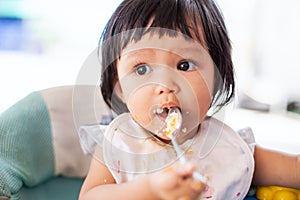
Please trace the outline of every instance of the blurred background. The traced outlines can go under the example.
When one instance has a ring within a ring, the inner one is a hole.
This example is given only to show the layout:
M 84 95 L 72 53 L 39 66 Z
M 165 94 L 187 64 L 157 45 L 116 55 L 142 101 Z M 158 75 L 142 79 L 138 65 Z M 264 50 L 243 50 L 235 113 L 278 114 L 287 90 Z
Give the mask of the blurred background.
M 300 152 L 300 123 L 299 119 L 300 113 L 300 65 L 298 61 L 298 49 L 300 45 L 300 24 L 298 20 L 300 16 L 300 0 L 287 0 L 283 2 L 278 0 L 246 0 L 242 1 L 226 0 L 218 0 L 219 5 L 222 9 L 232 42 L 234 64 L 236 69 L 237 89 L 237 97 L 230 110 L 226 115 L 226 121 L 235 129 L 251 126 L 255 131 L 257 140 L 265 145 L 294 152 Z M 32 91 L 62 85 L 70 85 L 75 84 L 77 76 L 85 60 L 97 46 L 100 34 L 111 14 L 121 0 L 114 0 L 105 2 L 98 0 L 75 1 L 67 0 L 40 1 L 34 0 L 0 0 L 0 90 L 1 94 L 0 103 L 0 113 Z
M 296 153 L 300 152 L 300 63 L 298 62 L 300 41 L 300 24 L 298 20 L 300 17 L 300 1 L 294 0 L 288 0 L 283 3 L 278 0 L 250 0 L 238 1 L 218 0 L 219 4 L 223 12 L 233 45 L 233 59 L 236 71 L 237 89 L 237 97 L 233 109 L 229 109 L 225 117 L 225 121 L 235 129 L 237 129 L 249 126 L 253 129 L 257 143 L 270 148 Z
M 293 101 L 298 101 L 300 98 L 299 85 L 300 87 L 300 65 L 298 61 L 298 50 L 300 43 L 300 23 L 297 22 L 300 17 L 299 8 L 300 10 L 300 2 L 295 0 L 287 0 L 284 5 L 278 0 L 273 1 L 269 0 L 249 0 L 238 2 L 230 3 L 224 0 L 219 0 L 220 6 L 223 10 L 231 37 L 233 46 L 233 55 L 239 89 L 245 95 L 249 96 L 262 103 L 270 104 L 270 109 L 285 109 L 287 104 Z
M 70 85 L 75 84 L 76 78 L 80 69 L 87 58 L 97 47 L 102 30 L 110 16 L 121 0 L 115 0 L 104 3 L 98 0 L 75 1 L 67 0 L 53 0 L 49 1 L 27 0 L 0 0 L 0 90 L 1 94 L 0 103 L 0 113 L 24 96 L 35 90 L 62 85 Z

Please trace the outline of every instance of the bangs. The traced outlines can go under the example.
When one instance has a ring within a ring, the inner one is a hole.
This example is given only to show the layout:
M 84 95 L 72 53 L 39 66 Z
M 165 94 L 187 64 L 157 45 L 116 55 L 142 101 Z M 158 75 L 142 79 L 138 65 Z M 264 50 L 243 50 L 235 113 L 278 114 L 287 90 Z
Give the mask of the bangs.
M 151 0 L 149 1 L 134 0 L 124 1 L 117 10 L 118 16 L 111 17 L 120 21 L 113 27 L 106 27 L 112 31 L 109 36 L 114 36 L 119 34 L 118 38 L 120 39 L 121 49 L 124 49 L 130 41 L 138 41 L 147 33 L 158 34 L 160 37 L 166 35 L 172 37 L 177 37 L 180 33 L 187 39 L 194 39 L 198 41 L 203 45 L 204 43 L 203 39 L 199 31 L 202 30 L 201 15 L 197 1 L 181 0 Z

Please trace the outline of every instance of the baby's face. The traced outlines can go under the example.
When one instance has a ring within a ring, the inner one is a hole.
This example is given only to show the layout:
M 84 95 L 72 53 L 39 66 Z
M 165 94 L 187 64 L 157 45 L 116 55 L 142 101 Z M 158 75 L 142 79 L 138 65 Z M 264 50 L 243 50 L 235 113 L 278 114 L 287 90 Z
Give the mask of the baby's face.
M 122 52 L 120 59 L 118 60 L 119 92 L 120 96 L 126 104 L 132 116 L 140 125 L 161 137 L 165 138 L 161 131 L 165 119 L 167 115 L 168 108 L 173 107 L 179 107 L 183 116 L 182 132 L 186 133 L 198 126 L 204 118 L 210 106 L 214 84 L 214 65 L 212 60 L 206 49 L 205 49 L 198 43 L 194 41 L 188 41 L 181 36 L 174 37 L 145 34 L 139 42 L 131 42 Z

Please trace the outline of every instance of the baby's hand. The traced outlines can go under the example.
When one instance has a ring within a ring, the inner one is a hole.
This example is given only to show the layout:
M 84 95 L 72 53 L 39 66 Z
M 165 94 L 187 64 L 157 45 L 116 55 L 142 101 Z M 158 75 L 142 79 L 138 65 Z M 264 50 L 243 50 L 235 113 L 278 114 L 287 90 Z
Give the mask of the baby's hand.
M 196 199 L 205 188 L 205 183 L 199 183 L 191 177 L 195 167 L 190 163 L 186 163 L 184 164 L 177 164 L 162 171 L 155 174 L 151 175 L 150 180 L 150 186 L 153 192 L 157 195 L 159 199 L 168 200 L 189 200 Z

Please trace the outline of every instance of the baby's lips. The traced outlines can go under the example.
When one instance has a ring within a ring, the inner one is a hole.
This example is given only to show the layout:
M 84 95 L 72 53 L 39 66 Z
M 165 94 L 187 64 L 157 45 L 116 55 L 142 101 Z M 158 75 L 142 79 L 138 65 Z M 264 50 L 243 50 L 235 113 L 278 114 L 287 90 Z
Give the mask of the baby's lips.
M 162 103 L 161 102 L 161 106 L 159 106 L 163 109 L 165 108 L 169 109 L 173 107 L 174 107 L 180 108 L 179 105 L 177 101 L 170 101 Z

